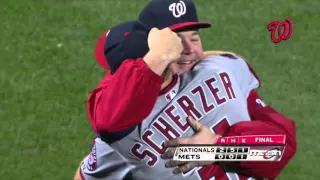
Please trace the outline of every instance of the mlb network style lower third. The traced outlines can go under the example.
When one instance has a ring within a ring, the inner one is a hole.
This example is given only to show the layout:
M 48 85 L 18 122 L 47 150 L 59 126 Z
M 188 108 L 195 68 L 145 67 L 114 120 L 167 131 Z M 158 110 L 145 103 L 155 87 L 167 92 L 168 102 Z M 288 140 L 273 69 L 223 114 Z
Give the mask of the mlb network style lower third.
M 214 145 L 186 145 L 180 146 L 176 148 L 173 160 L 180 161 L 212 161 L 216 162 L 223 161 L 280 161 L 284 152 L 285 148 L 286 140 L 286 136 L 282 135 L 268 135 L 270 136 L 262 135 L 254 136 L 239 136 L 219 138 Z

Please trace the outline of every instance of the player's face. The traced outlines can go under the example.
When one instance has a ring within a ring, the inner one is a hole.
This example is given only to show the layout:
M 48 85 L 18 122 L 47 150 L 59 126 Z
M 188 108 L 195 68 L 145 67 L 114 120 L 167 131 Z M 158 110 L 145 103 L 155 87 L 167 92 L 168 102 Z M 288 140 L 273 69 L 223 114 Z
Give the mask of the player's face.
M 175 74 L 180 74 L 191 70 L 193 66 L 203 58 L 203 51 L 201 41 L 199 34 L 197 30 L 187 30 L 189 31 L 185 31 L 177 32 L 178 36 L 181 38 L 183 46 L 183 51 L 179 60 L 170 64 L 169 67 L 171 72 Z

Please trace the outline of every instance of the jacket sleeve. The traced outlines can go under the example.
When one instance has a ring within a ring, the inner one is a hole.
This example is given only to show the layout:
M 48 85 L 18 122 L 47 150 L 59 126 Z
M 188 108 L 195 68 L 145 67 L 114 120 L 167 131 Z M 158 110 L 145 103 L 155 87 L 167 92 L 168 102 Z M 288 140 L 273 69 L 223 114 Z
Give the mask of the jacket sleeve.
M 280 162 L 240 162 L 234 163 L 230 162 L 228 164 L 236 168 L 237 172 L 255 177 L 263 177 L 267 178 L 272 179 L 276 178 L 288 163 L 291 158 L 293 157 L 296 152 L 296 133 L 295 122 L 278 112 L 270 106 L 265 105 L 257 93 L 253 90 L 250 94 L 248 98 L 248 108 L 252 122 L 241 122 L 234 125 L 230 127 L 226 135 L 227 136 L 255 135 L 268 135 L 277 134 L 286 135 L 286 146 L 285 151 L 282 158 Z
M 125 130 L 133 126 L 140 124 L 143 119 L 145 119 L 152 110 L 160 91 L 161 85 L 164 78 L 156 74 L 149 68 L 141 58 L 136 60 L 128 60 L 124 61 L 115 74 L 110 77 L 106 82 L 90 94 L 88 101 L 88 112 L 91 123 L 95 131 L 99 133 L 110 133 Z

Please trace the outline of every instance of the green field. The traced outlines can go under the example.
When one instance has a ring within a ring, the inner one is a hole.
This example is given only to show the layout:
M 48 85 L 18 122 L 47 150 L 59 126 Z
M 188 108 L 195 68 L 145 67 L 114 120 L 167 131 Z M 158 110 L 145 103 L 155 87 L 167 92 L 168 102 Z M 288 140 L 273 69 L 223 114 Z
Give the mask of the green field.
M 86 115 L 85 102 L 88 94 L 106 73 L 94 60 L 94 48 L 96 41 L 103 31 L 123 21 L 135 19 L 144 6 L 150 0 L 69 0 L 48 0 L 44 1 L 34 0 L 25 1 L 11 0 L 1 0 L 0 5 L 0 21 L 1 27 L 0 52 L 1 56 L 0 67 L 0 117 L 1 121 L 0 132 L 0 180 L 71 180 L 82 157 L 89 152 L 93 134 Z M 319 103 L 320 75 L 317 71 L 320 67 L 319 59 L 320 55 L 320 1 L 284 0 L 197 0 L 197 6 L 200 19 L 213 23 L 213 28 L 201 31 L 204 46 L 207 50 L 217 49 L 237 52 L 246 58 L 260 77 L 263 84 L 259 91 L 266 102 L 296 121 L 298 145 L 297 153 L 278 179 L 283 180 L 317 180 L 320 176 L 320 136 L 318 137 L 320 121 Z M 282 21 L 290 17 L 294 26 L 292 37 L 288 40 L 277 44 L 271 42 L 267 24 L 274 20 Z

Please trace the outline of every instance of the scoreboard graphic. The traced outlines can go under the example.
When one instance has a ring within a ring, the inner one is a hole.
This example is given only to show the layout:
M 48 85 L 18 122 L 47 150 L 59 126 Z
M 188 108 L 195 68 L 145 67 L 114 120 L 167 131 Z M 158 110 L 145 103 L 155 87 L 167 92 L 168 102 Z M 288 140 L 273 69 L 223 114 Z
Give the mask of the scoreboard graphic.
M 284 152 L 285 148 L 285 136 L 281 135 L 274 135 L 270 136 L 241 136 L 233 137 L 221 138 L 213 145 L 190 145 L 180 146 L 176 148 L 173 160 L 178 161 L 212 161 L 216 162 L 223 161 L 280 161 Z

